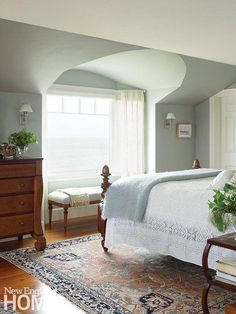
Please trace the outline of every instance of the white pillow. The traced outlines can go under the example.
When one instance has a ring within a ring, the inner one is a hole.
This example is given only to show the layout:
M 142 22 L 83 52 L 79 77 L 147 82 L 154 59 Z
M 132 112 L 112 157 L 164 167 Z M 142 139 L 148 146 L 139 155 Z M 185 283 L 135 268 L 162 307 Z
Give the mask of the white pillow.
M 225 170 L 221 172 L 213 179 L 213 181 L 208 185 L 208 189 L 216 189 L 223 190 L 224 187 L 226 183 L 230 181 L 230 180 L 233 176 L 235 173 L 235 171 L 231 170 Z

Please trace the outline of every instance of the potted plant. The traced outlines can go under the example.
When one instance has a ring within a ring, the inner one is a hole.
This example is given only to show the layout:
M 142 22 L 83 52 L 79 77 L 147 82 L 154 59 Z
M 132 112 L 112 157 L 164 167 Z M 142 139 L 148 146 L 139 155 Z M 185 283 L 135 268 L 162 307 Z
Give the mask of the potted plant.
M 226 183 L 223 191 L 218 190 L 214 190 L 215 193 L 212 201 L 209 201 L 210 217 L 211 221 L 213 224 L 219 231 L 224 232 L 231 226 L 236 226 L 236 182 L 231 182 L 233 183 Z
M 24 128 L 17 132 L 10 134 L 9 138 L 8 139 L 10 144 L 14 145 L 18 149 L 18 153 L 19 157 L 22 157 L 23 155 L 27 150 L 29 145 L 32 144 L 38 144 L 38 139 L 37 137 L 34 133 L 30 132 L 29 132 Z

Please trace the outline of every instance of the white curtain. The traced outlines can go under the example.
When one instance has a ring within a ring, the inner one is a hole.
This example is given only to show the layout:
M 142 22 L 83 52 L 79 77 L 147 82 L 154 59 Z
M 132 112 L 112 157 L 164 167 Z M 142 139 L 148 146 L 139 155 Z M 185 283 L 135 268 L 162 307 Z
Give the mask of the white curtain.
M 112 145 L 111 171 L 124 176 L 134 175 L 144 173 L 144 91 L 134 90 L 136 91 L 121 91 L 120 100 L 114 104 L 112 115 Z

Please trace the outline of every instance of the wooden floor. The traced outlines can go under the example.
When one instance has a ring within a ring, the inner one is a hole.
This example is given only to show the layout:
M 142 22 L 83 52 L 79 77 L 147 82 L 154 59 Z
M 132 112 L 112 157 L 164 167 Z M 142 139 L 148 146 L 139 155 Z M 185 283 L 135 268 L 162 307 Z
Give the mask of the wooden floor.
M 47 286 L 43 284 L 36 278 L 32 276 L 20 269 L 14 266 L 0 257 L 0 299 L 4 300 L 4 288 L 25 289 L 23 288 L 39 289 L 41 298 L 43 301 L 43 305 L 40 310 L 21 310 L 18 308 L 19 313 L 30 314 L 50 314 L 54 313 L 61 314 L 65 314 L 84 313 L 74 306 L 63 297 L 57 294 Z M 64 232 L 63 221 L 53 222 L 51 230 L 46 225 L 45 236 L 46 234 L 47 243 L 55 242 L 57 241 L 85 235 L 92 234 L 97 232 L 97 216 L 91 216 L 89 217 L 70 219 L 68 222 L 68 229 L 66 235 Z M 0 251 L 10 250 L 22 247 L 26 247 L 33 246 L 34 242 L 33 238 L 28 238 L 21 241 L 17 241 L 0 242 Z M 25 306 L 27 300 L 22 298 L 22 305 Z

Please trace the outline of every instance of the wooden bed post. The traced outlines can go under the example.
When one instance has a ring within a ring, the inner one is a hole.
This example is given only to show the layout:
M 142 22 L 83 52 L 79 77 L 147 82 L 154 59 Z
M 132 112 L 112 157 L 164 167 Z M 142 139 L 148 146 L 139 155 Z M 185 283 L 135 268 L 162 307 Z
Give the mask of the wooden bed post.
M 106 224 L 107 220 L 104 220 L 102 217 L 103 207 L 105 195 L 107 191 L 111 184 L 109 181 L 109 176 L 111 175 L 109 169 L 110 168 L 106 165 L 102 167 L 102 172 L 101 176 L 103 177 L 102 185 L 101 183 L 102 191 L 101 195 L 102 199 L 101 202 L 98 206 L 98 230 L 101 235 L 102 239 L 101 243 L 104 250 L 106 253 L 108 250 L 109 249 L 105 247 L 105 240 Z

